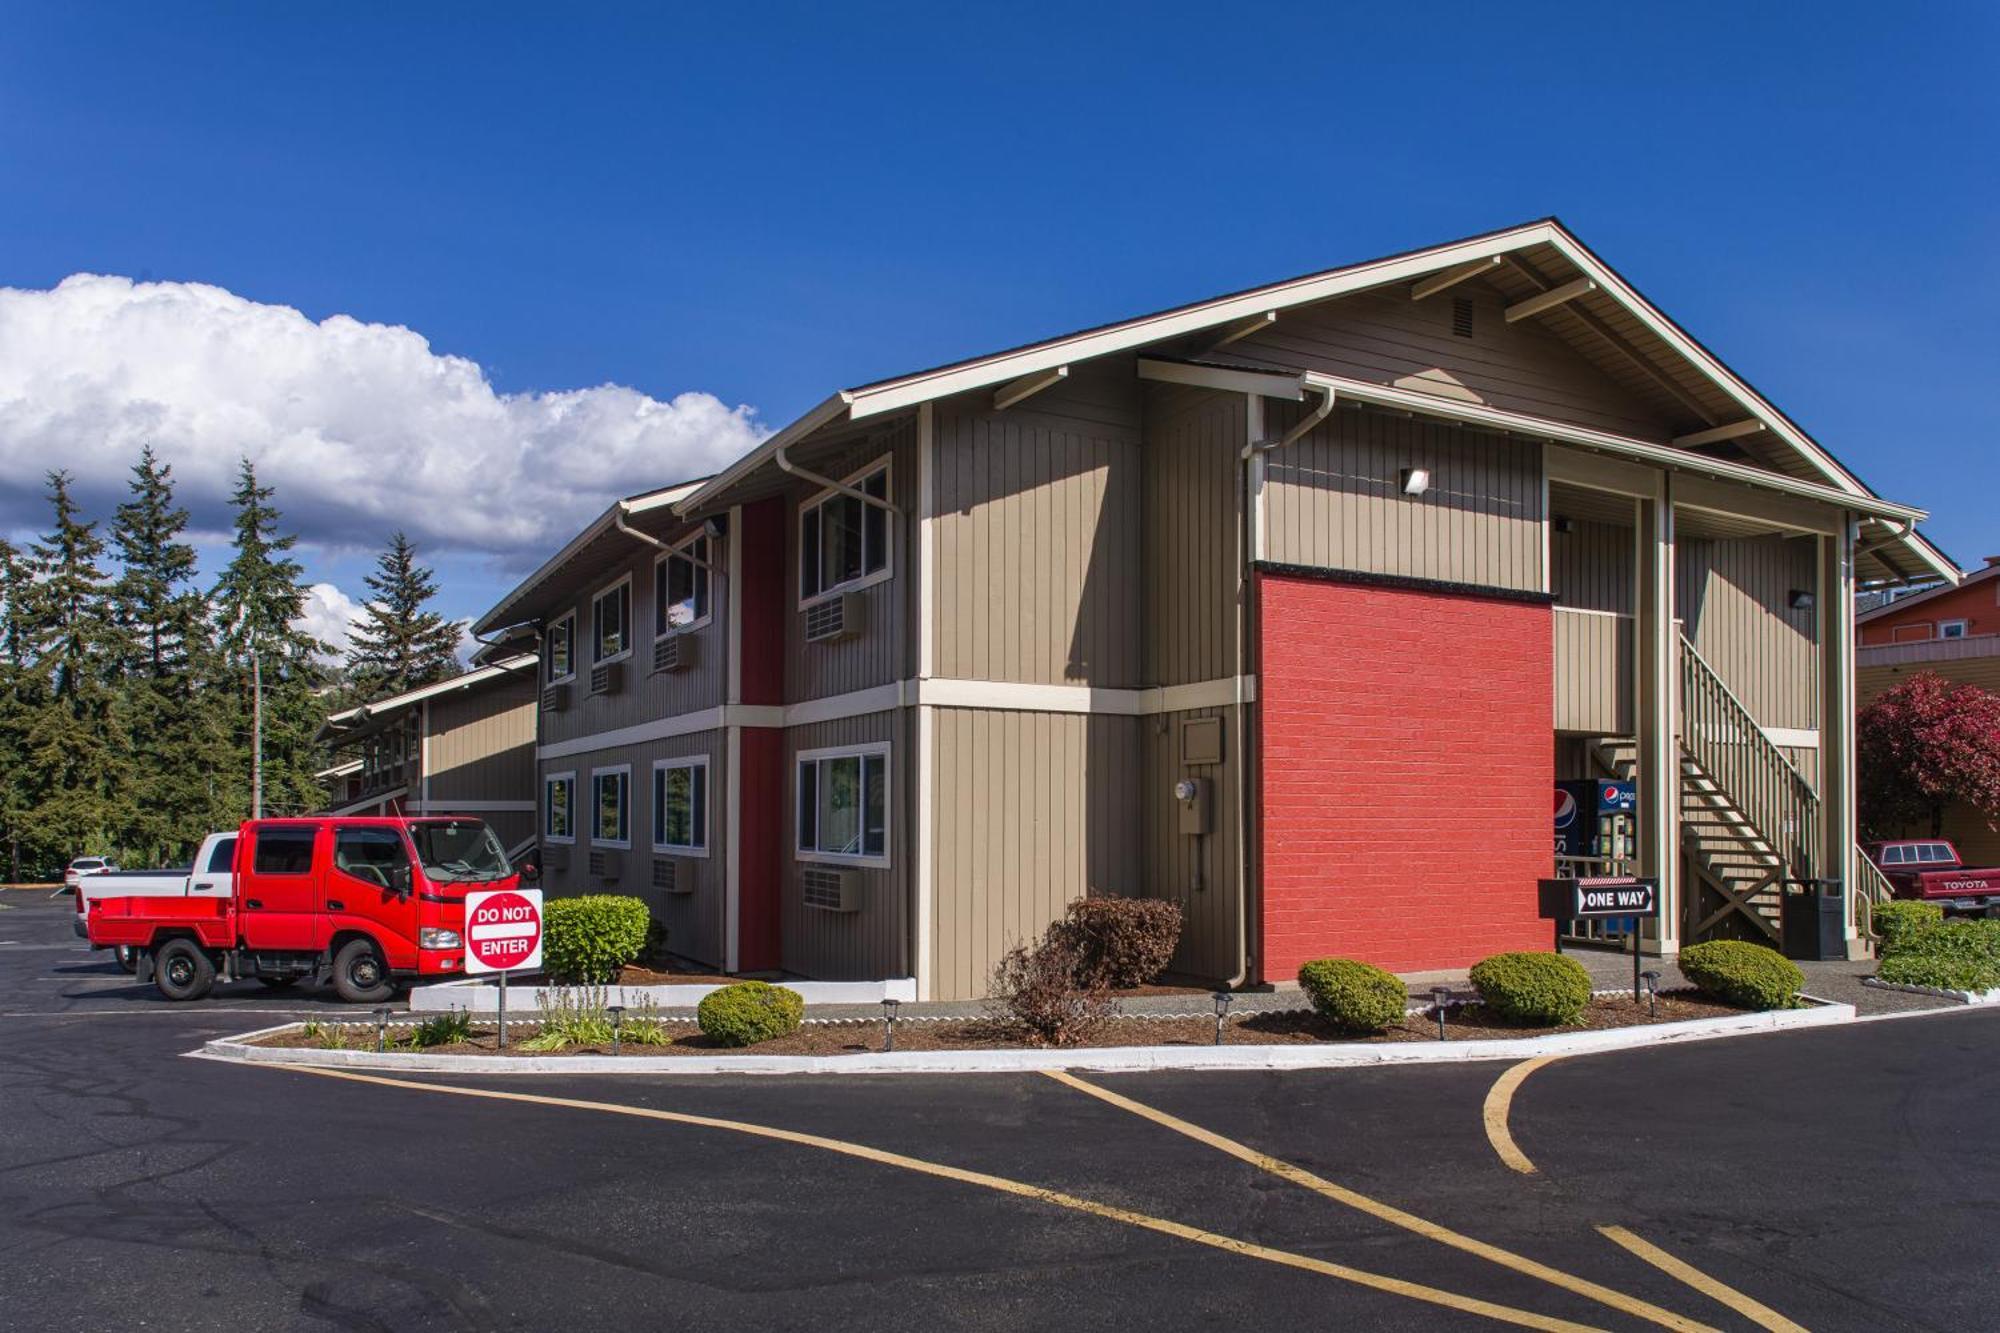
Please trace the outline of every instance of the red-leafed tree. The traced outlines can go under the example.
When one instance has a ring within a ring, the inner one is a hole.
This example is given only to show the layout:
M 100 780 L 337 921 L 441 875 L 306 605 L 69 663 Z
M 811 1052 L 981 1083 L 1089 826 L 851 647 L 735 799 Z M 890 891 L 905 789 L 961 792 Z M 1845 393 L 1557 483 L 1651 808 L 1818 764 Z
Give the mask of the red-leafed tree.
M 1892 688 L 1859 710 L 1857 744 L 1859 818 L 1866 837 L 1893 837 L 1910 825 L 1928 821 L 1932 836 L 1941 836 L 1944 807 L 1955 803 L 1965 805 L 1990 822 L 2000 815 L 2000 695 L 1970 684 L 1955 685 L 1935 672 L 1923 672 Z

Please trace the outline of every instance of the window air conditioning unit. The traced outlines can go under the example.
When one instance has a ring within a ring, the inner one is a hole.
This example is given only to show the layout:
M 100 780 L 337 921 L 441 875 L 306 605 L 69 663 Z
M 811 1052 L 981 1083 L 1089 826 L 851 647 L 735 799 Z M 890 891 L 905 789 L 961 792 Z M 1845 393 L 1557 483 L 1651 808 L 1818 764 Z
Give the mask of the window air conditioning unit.
M 622 688 L 623 662 L 613 662 L 598 665 L 592 669 L 590 679 L 590 694 L 595 695 L 609 695 L 618 693 Z
M 548 712 L 561 712 L 567 708 L 569 700 L 569 687 L 567 683 L 546 686 L 541 693 L 541 710 Z
M 680 633 L 656 640 L 653 646 L 653 658 L 652 669 L 655 673 L 684 671 L 695 665 L 698 657 L 697 649 L 698 639 L 692 634 Z
M 861 879 L 857 870 L 808 866 L 801 871 L 804 906 L 826 911 L 847 913 L 859 911 L 861 904 Z
M 673 858 L 657 857 L 652 862 L 652 887 L 670 894 L 684 894 L 693 892 L 694 886 L 691 876 L 682 875 L 678 864 Z
M 618 879 L 622 874 L 622 854 L 617 851 L 592 850 L 588 857 L 588 873 L 593 877 L 609 879 Z
M 544 870 L 565 870 L 569 867 L 570 850 L 567 846 L 556 844 L 545 844 L 540 848 L 541 856 L 540 864 Z
M 857 593 L 847 593 L 824 600 L 807 608 L 805 612 L 805 640 L 816 643 L 835 642 L 860 636 L 865 627 L 865 602 Z

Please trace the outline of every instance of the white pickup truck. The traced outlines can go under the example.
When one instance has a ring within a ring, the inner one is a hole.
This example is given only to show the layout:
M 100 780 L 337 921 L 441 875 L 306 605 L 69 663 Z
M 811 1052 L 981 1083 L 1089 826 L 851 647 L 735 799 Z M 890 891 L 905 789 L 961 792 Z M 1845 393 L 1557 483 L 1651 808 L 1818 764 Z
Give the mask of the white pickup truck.
M 135 897 L 229 897 L 233 892 L 233 860 L 238 835 L 235 830 L 208 834 L 201 844 L 191 867 L 160 870 L 113 870 L 87 875 L 78 880 L 74 929 L 78 936 L 88 938 L 87 918 L 95 902 L 105 899 Z M 129 972 L 136 968 L 136 956 L 130 948 L 118 947 L 114 950 L 119 965 Z

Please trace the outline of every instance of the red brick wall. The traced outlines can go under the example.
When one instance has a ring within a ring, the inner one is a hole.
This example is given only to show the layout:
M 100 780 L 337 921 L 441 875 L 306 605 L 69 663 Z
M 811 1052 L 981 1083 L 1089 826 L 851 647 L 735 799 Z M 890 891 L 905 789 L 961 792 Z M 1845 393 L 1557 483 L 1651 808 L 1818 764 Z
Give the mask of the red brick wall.
M 1262 573 L 1257 579 L 1260 633 L 1259 697 L 1263 743 L 1259 793 L 1262 881 L 1260 968 L 1266 980 L 1291 979 L 1301 963 L 1322 956 L 1353 957 L 1401 972 L 1465 967 L 1496 951 L 1550 947 L 1551 927 L 1536 917 L 1536 879 L 1552 874 L 1551 787 L 1554 780 L 1552 610 L 1543 604 Z

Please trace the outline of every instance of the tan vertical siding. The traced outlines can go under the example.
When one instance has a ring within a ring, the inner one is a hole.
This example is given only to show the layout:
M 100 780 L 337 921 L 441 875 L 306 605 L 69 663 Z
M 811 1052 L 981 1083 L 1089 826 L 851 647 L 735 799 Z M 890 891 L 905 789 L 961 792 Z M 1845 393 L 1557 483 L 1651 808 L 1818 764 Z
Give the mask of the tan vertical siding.
M 946 708 L 937 710 L 932 742 L 937 782 L 933 796 L 934 990 L 939 999 L 983 996 L 993 964 L 1012 945 L 1033 939 L 1076 898 L 1093 895 L 1143 896 L 1139 767 L 1141 728 L 1152 720 L 1115 716 Z
M 1634 727 L 1632 704 L 1634 621 L 1628 616 L 1588 612 L 1557 607 L 1554 623 L 1555 729 L 1597 735 L 1631 735 Z
M 865 604 L 866 629 L 857 637 L 837 642 L 808 643 L 804 638 L 804 611 L 800 608 L 799 515 L 801 504 L 818 494 L 818 489 L 802 482 L 786 492 L 784 594 L 786 633 L 785 698 L 790 702 L 827 697 L 900 680 L 909 672 L 915 659 L 911 624 L 914 548 L 911 539 L 918 498 L 915 420 L 912 415 L 833 452 L 812 455 L 810 467 L 823 475 L 839 480 L 887 455 L 891 462 L 890 495 L 903 517 L 889 516 L 891 577 L 856 591 Z
M 1236 972 L 1238 849 L 1239 786 L 1246 738 L 1238 735 L 1234 708 L 1209 708 L 1170 713 L 1143 719 L 1144 776 L 1142 794 L 1148 880 L 1147 895 L 1179 903 L 1184 921 L 1181 943 L 1172 965 L 1175 972 L 1205 979 L 1228 979 Z M 1182 761 L 1181 722 L 1206 716 L 1223 718 L 1224 762 L 1218 765 L 1189 765 Z M 1183 777 L 1209 778 L 1213 813 L 1210 833 L 1198 836 L 1181 833 L 1174 784 Z
M 939 405 L 935 427 L 933 540 L 939 577 L 935 591 L 936 675 L 953 678 L 1132 686 L 1142 679 L 1139 392 L 1128 366 L 1108 377 L 1101 372 L 1045 391 L 1019 407 L 995 414 L 985 393 Z
M 535 682 L 532 669 L 513 676 L 481 684 L 461 693 L 440 696 L 428 701 L 428 797 L 433 803 L 459 801 L 528 800 L 535 794 Z
M 1542 588 L 1542 487 L 1540 446 L 1441 423 L 1363 411 L 1340 410 L 1295 445 L 1270 453 L 1266 466 L 1267 556 L 1277 562 L 1526 590 Z M 1399 473 L 1412 466 L 1430 470 L 1430 490 L 1415 498 L 1401 493 Z M 1304 409 L 1292 403 L 1272 403 L 1269 433 L 1275 436 L 1297 421 Z
M 1150 684 L 1176 684 L 1215 679 L 1235 673 L 1239 519 L 1242 498 L 1241 450 L 1245 442 L 1246 410 L 1242 395 L 1195 391 L 1169 385 L 1148 385 L 1144 493 L 1144 614 Z
M 1552 532 L 1549 539 L 1550 587 L 1559 607 L 1613 612 L 1629 615 L 1635 612 L 1635 529 L 1595 521 L 1573 520 L 1570 532 Z
M 1231 347 L 1245 357 L 1406 388 L 1652 440 L 1667 440 L 1673 427 L 1651 406 L 1617 384 L 1536 319 L 1507 324 L 1499 295 L 1474 283 L 1421 302 L 1413 302 L 1403 286 L 1349 296 L 1314 307 L 1287 311 L 1268 329 Z M 1454 299 L 1472 300 L 1474 336 L 1465 339 L 1452 333 Z
M 899 709 L 788 729 L 784 742 L 784 802 L 780 918 L 784 969 L 815 979 L 846 980 L 913 976 L 910 948 L 914 802 L 910 766 L 913 709 Z M 797 860 L 797 757 L 801 751 L 885 741 L 891 742 L 889 868 L 857 868 L 865 890 L 861 910 L 842 914 L 804 906 L 799 872 L 807 864 Z
M 1816 728 L 1820 725 L 1820 670 L 1816 609 L 1791 610 L 1787 603 L 1789 590 L 1817 588 L 1816 539 L 1769 537 L 1725 539 L 1683 538 L 1677 545 L 1676 589 L 1679 615 L 1697 650 L 1763 727 Z

